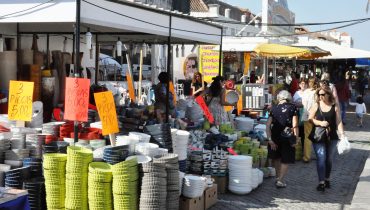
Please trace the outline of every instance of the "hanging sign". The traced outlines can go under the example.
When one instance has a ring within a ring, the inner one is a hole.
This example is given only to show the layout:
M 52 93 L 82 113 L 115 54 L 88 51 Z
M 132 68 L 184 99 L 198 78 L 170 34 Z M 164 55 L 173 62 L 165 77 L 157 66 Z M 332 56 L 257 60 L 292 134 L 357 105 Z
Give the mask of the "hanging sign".
M 99 116 L 102 122 L 102 131 L 103 135 L 107 135 L 120 132 L 119 131 L 117 117 L 116 109 L 114 101 L 112 92 L 110 91 L 106 91 L 104 92 L 94 93 L 95 102 L 98 110 Z
M 34 82 L 12 81 L 11 79 L 9 86 L 9 97 L 8 116 L 9 120 L 27 121 L 31 121 L 32 119 L 33 110 L 32 110 Z
M 209 110 L 205 102 L 203 97 L 201 96 L 199 96 L 195 98 L 196 101 L 199 105 L 200 106 L 209 122 L 213 124 L 214 122 L 214 118 L 212 114 Z
M 88 118 L 89 93 L 90 91 L 90 80 L 82 78 L 72 78 L 68 77 L 66 78 L 65 101 L 65 108 L 64 119 L 67 120 L 79 121 L 83 122 L 87 122 Z
M 220 59 L 218 50 L 214 50 L 216 46 L 214 45 L 201 45 L 199 48 L 199 57 L 200 62 L 199 71 L 203 74 L 203 78 L 207 83 L 211 83 L 212 82 L 212 78 L 218 76 L 219 74 L 219 59 Z

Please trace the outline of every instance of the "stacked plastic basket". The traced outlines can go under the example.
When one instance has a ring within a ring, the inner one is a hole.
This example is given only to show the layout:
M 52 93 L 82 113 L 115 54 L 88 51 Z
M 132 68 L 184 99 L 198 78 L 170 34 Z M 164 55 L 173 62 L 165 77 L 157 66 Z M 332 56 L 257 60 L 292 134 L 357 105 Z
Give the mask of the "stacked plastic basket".
M 46 195 L 47 209 L 65 209 L 65 205 L 66 183 L 66 168 L 67 154 L 50 153 L 48 154 L 44 154 L 43 166 L 45 181 Z
M 137 158 L 132 158 L 134 159 L 124 161 L 116 164 L 112 166 L 113 182 L 113 191 L 114 205 L 114 209 L 127 210 L 134 210 L 138 209 L 138 179 L 139 179 Z
M 67 178 L 66 185 L 66 198 L 65 205 L 66 209 L 73 209 L 88 210 L 88 173 L 89 165 L 93 160 L 93 154 L 91 150 L 81 147 L 73 146 L 67 147 L 67 151 L 66 180 Z
M 89 164 L 88 187 L 88 192 L 89 210 L 98 210 L 102 209 L 109 210 L 113 209 L 112 190 L 112 172 L 111 167 L 109 164 L 101 162 L 94 162 Z

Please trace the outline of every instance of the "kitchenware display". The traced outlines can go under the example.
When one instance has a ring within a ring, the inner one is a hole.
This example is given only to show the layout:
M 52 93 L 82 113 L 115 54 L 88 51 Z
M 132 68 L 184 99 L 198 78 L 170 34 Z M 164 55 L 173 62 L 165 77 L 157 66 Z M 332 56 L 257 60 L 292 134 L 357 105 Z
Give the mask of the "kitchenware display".
M 140 142 L 140 140 L 138 136 L 134 136 L 118 135 L 120 136 L 116 136 L 116 145 L 118 146 L 125 145 L 129 145 L 129 154 L 132 155 L 135 153 L 135 145 Z
M 167 174 L 167 190 L 166 205 L 166 209 L 179 209 L 179 195 L 178 197 L 179 191 L 179 162 L 178 155 L 176 154 L 166 154 L 164 155 L 159 155 L 154 157 L 153 160 L 154 163 L 160 163 L 165 164 L 165 166 Z
M 205 180 L 204 178 L 200 176 L 190 175 L 185 175 L 184 179 L 183 180 L 183 187 L 182 192 L 183 196 L 190 198 L 195 198 L 200 197 L 202 196 L 206 185 Z
M 160 148 L 164 148 L 169 150 L 167 151 L 171 153 L 173 152 L 173 148 L 171 134 L 171 125 L 169 124 L 154 124 L 156 125 L 153 125 L 145 126 L 143 131 L 151 136 L 150 142 L 159 145 Z
M 139 165 L 140 178 L 140 182 L 139 186 L 141 186 L 140 193 L 140 199 L 139 208 L 140 210 L 144 209 L 147 210 L 155 208 L 156 209 L 167 209 L 166 201 L 167 199 L 167 180 L 166 163 L 156 163 L 150 162 L 148 163 L 144 163 Z
M 46 197 L 45 182 L 43 178 L 34 178 L 24 182 L 24 186 L 23 186 L 28 192 L 28 199 L 31 210 L 47 209 L 46 208 Z
M 139 139 L 139 142 L 144 143 L 149 143 L 149 142 L 151 138 L 151 136 L 147 134 L 143 133 L 135 132 L 129 132 L 129 136 L 131 137 L 135 137 Z
M 126 158 L 126 160 L 130 160 L 136 158 L 138 163 L 139 164 L 148 163 L 152 161 L 152 158 L 148 156 L 140 155 L 132 155 L 134 156 L 130 156 Z
M 229 175 L 229 190 L 233 193 L 241 195 L 249 193 L 252 189 L 252 157 L 250 156 L 239 155 L 237 156 L 230 156 L 228 161 Z
M 129 145 L 121 145 L 123 146 L 107 147 L 105 148 L 103 153 L 103 157 L 104 161 L 112 165 L 116 164 L 123 161 L 128 157 L 129 153 Z
M 89 164 L 88 185 L 88 193 L 89 209 L 113 209 L 112 185 L 112 180 L 113 178 L 111 166 L 107 163 L 101 162 L 93 162 Z
M 139 176 L 137 158 L 132 158 L 134 159 L 124 161 L 116 164 L 112 166 L 112 171 L 113 177 L 112 188 L 114 203 L 114 209 L 127 209 L 138 210 L 137 205 L 139 197 L 138 196 L 138 184 Z
M 40 158 L 27 158 L 23 159 L 23 166 L 25 167 L 29 166 L 30 168 L 31 173 L 31 177 L 35 177 L 34 178 L 38 177 L 42 177 L 42 159 Z
M 237 130 L 248 132 L 252 131 L 253 129 L 254 124 L 254 120 L 250 118 L 246 117 L 236 117 L 235 120 Z
M 43 171 L 45 179 L 46 199 L 47 209 L 65 209 L 66 184 L 66 171 L 67 155 L 58 153 L 49 153 L 43 155 Z
M 45 134 L 53 135 L 55 137 L 59 137 L 60 131 L 60 126 L 66 123 L 64 122 L 50 122 L 48 123 L 44 123 L 42 126 L 42 133 Z
M 187 131 L 182 130 L 179 130 L 175 131 L 171 131 L 172 140 L 173 148 L 173 153 L 177 154 L 179 158 L 180 161 L 185 160 L 186 160 L 187 156 L 187 150 L 189 139 L 190 133 Z
M 31 174 L 30 167 L 22 167 L 20 168 L 14 169 L 6 171 L 5 174 L 5 186 L 7 187 L 11 187 L 19 189 L 22 189 L 23 187 L 23 182 L 28 179 L 31 178 Z
M 91 150 L 81 147 L 73 146 L 69 146 L 67 149 L 66 179 L 66 192 L 65 205 L 66 209 L 88 209 L 88 173 L 89 165 L 93 160 L 93 154 Z
M 139 155 L 143 155 L 151 157 L 158 155 L 159 146 L 157 144 L 149 143 L 137 143 L 135 146 L 135 154 Z

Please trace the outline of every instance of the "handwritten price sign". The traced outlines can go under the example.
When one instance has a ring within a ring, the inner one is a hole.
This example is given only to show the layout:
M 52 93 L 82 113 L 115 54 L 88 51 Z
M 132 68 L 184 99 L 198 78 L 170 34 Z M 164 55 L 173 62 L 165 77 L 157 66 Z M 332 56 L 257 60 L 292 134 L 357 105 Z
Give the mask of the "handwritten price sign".
M 209 110 L 202 96 L 199 96 L 195 99 L 196 101 L 199 105 L 200 106 L 209 122 L 213 124 L 214 122 L 214 118 L 212 114 Z
M 8 117 L 10 120 L 29 121 L 31 121 L 33 112 L 32 107 L 32 103 L 34 84 L 33 82 L 14 81 L 10 81 L 9 90 L 9 100 L 8 113 Z
M 100 119 L 101 119 L 102 123 L 103 130 L 102 131 L 103 135 L 106 135 L 115 133 L 119 132 L 117 117 L 115 105 L 112 92 L 110 91 L 105 91 L 107 92 L 94 93 L 94 96 L 98 111 Z
M 89 91 L 90 85 L 90 81 L 89 79 L 77 78 L 71 78 L 67 77 L 66 80 L 65 104 L 65 110 L 64 119 L 69 120 L 85 122 L 87 122 L 88 118 Z

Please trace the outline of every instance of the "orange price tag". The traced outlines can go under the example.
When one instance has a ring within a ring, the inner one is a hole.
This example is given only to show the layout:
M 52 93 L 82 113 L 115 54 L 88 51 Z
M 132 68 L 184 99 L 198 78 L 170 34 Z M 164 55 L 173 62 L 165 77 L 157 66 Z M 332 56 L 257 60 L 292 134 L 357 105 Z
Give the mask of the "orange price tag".
M 203 97 L 201 96 L 199 96 L 195 98 L 196 101 L 199 105 L 200 106 L 209 122 L 213 124 L 214 122 L 214 118 L 212 114 L 209 110 L 205 102 Z
M 9 97 L 8 116 L 9 120 L 30 121 L 32 120 L 32 116 L 33 112 L 32 108 L 34 83 L 33 82 L 13 81 L 11 79 L 9 86 Z
M 104 92 L 94 93 L 94 96 L 100 118 L 102 122 L 102 131 L 103 135 L 113 134 L 114 133 L 118 133 L 119 131 L 117 117 L 116 109 L 114 101 L 112 92 L 111 91 L 108 91 Z
M 67 77 L 66 79 L 65 102 L 65 108 L 64 119 L 67 120 L 79 121 L 83 122 L 87 122 L 88 118 L 89 93 L 90 89 L 90 81 L 89 79 L 79 78 L 73 78 Z

